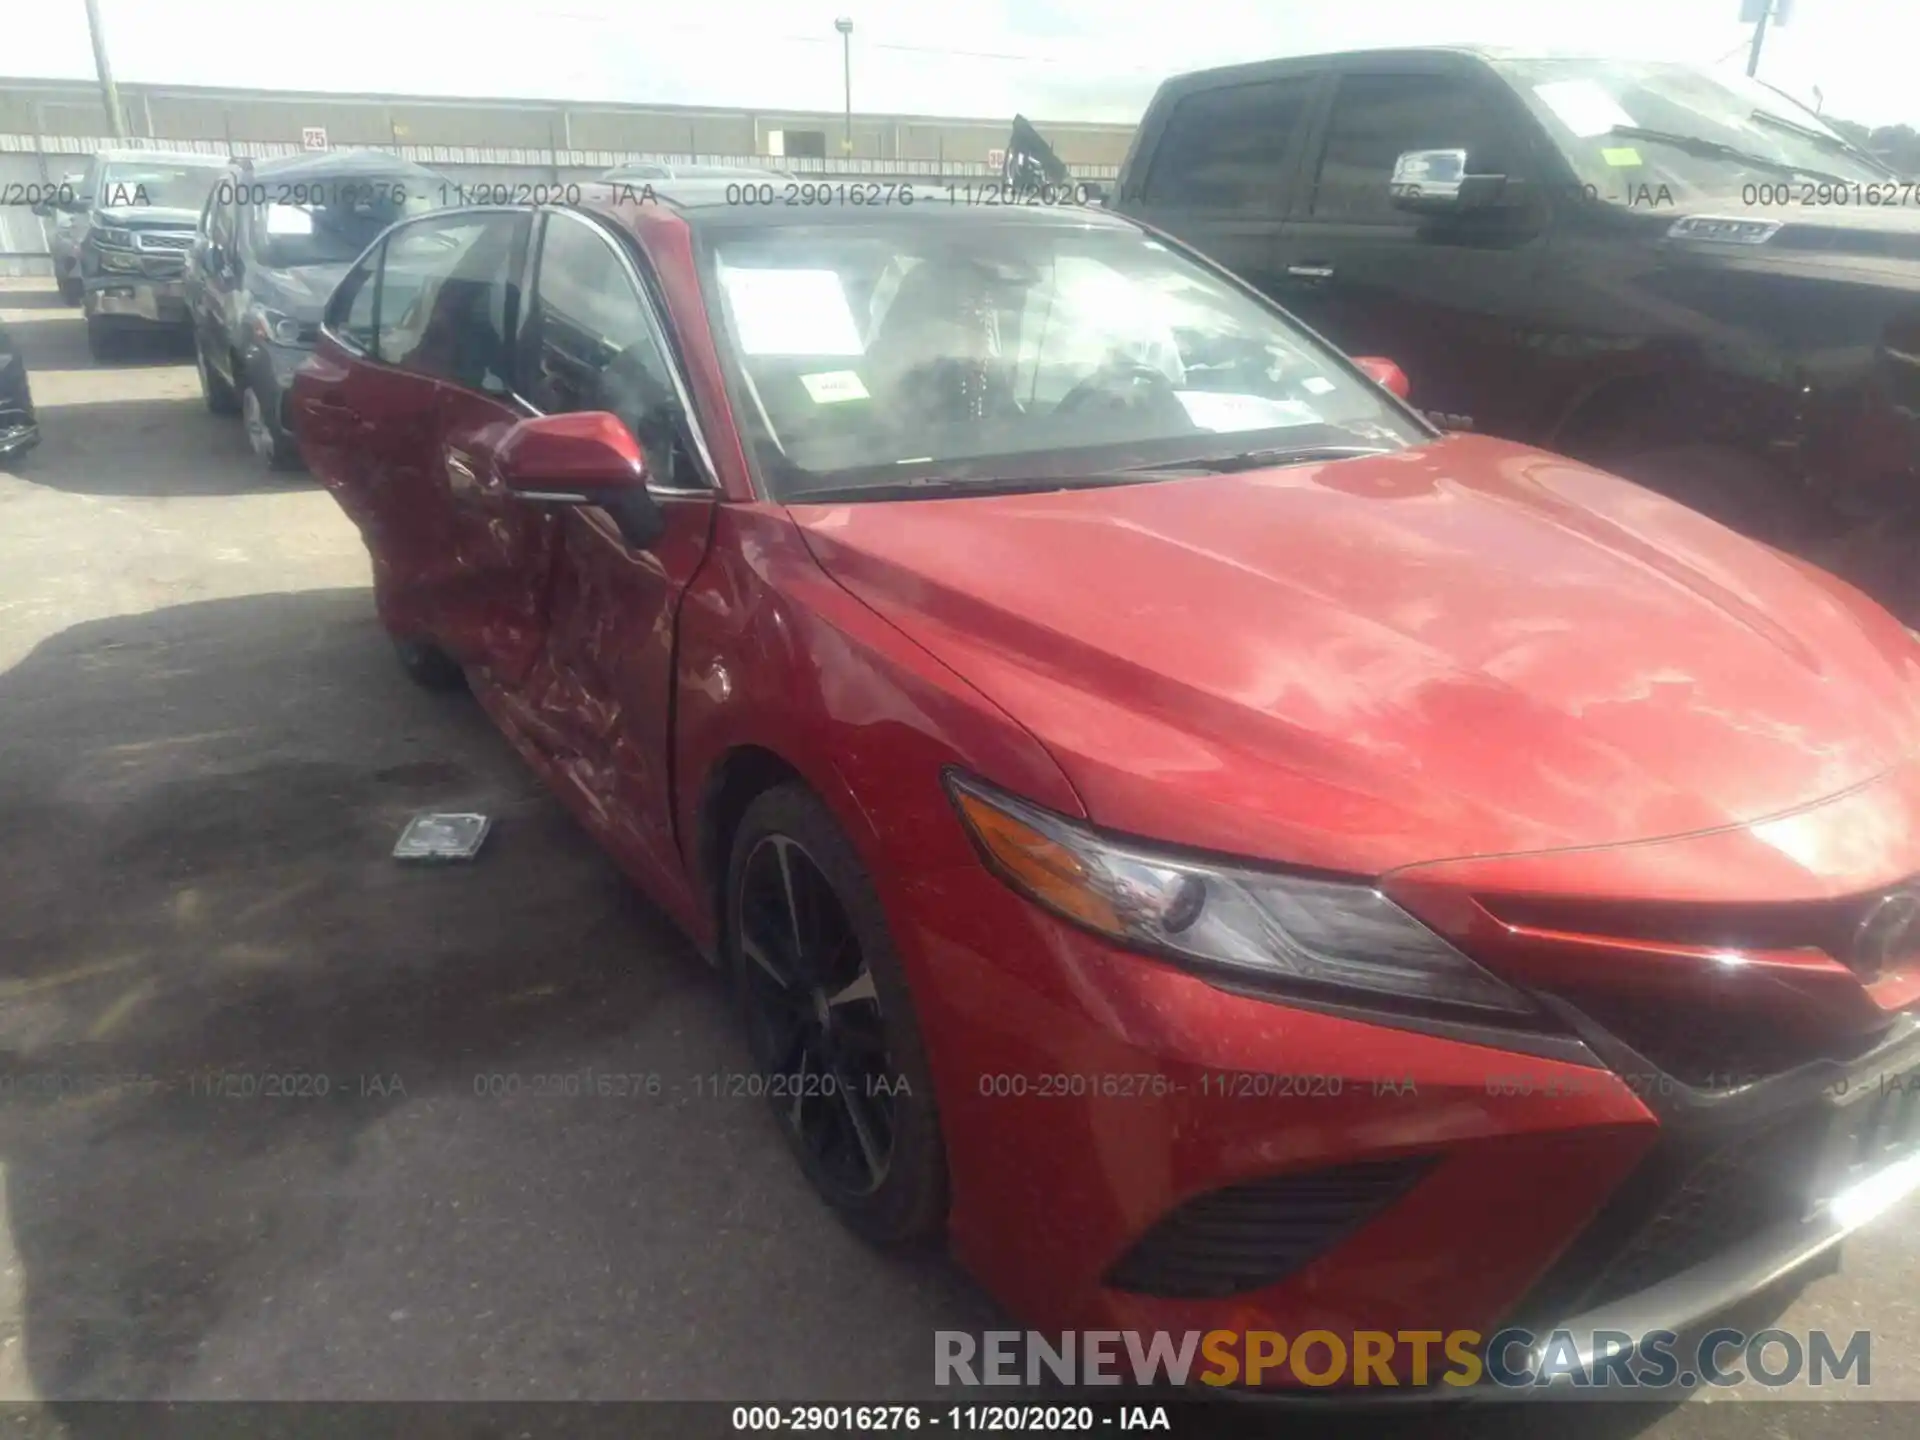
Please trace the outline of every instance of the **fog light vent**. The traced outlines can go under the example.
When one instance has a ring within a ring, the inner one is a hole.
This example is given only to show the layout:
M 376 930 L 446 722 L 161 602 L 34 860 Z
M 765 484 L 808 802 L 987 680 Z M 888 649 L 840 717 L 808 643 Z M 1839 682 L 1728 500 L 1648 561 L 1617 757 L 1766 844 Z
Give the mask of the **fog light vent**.
M 1348 1165 L 1251 1181 L 1196 1196 L 1163 1218 L 1109 1271 L 1105 1282 L 1110 1288 L 1167 1298 L 1220 1298 L 1264 1288 L 1294 1272 L 1383 1212 L 1432 1166 L 1432 1156 Z

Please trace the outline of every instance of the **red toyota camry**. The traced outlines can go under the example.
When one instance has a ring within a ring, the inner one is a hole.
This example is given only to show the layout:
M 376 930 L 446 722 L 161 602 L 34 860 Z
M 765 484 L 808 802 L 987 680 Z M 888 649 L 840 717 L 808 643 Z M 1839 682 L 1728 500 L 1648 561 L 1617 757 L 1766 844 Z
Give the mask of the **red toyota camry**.
M 379 614 L 416 679 L 466 687 L 584 824 L 727 973 L 780 1124 L 821 1199 L 876 1243 L 946 1240 L 995 1295 L 1036 1327 L 1157 1330 L 1680 1329 L 1816 1255 L 1920 1183 L 1920 640 L 1843 584 L 1620 479 L 1517 444 L 1437 433 L 1401 401 L 1390 365 L 1350 362 L 1231 276 L 1167 238 L 1096 208 L 985 205 L 874 186 L 791 206 L 788 183 L 688 181 L 565 207 L 443 211 L 390 229 L 342 283 L 291 403 L 304 454 L 367 540 Z

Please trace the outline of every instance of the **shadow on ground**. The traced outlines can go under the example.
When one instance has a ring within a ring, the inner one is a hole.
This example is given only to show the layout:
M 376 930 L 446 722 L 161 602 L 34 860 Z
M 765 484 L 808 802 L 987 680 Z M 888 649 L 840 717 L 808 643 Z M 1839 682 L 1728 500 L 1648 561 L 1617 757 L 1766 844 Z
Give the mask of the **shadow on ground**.
M 102 424 L 102 403 L 40 404 L 37 408 L 43 441 L 36 449 L 8 463 L 10 472 L 29 483 L 74 494 L 116 498 L 152 498 L 276 493 L 312 487 L 316 483 L 305 472 L 269 473 L 254 459 L 238 421 L 210 414 L 197 396 L 112 401 L 111 424 Z
M 540 789 L 467 698 L 427 695 L 401 679 L 361 589 L 212 601 L 75 627 L 45 642 L 0 680 L 0 1152 L 28 1370 L 39 1394 L 63 1398 L 544 1398 L 765 1395 L 858 1398 L 929 1382 L 932 1329 L 991 1325 L 986 1303 L 942 1261 L 882 1261 L 839 1230 L 807 1193 L 760 1103 L 714 1099 L 694 1078 L 744 1064 L 719 981 Z M 420 807 L 484 809 L 496 829 L 475 865 L 405 868 L 388 856 L 403 821 Z

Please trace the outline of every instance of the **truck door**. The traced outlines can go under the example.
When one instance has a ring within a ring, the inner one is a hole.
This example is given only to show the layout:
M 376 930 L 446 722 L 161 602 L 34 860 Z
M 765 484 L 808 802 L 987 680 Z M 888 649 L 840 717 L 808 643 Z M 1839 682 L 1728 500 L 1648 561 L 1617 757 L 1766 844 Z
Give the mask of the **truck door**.
M 1302 73 L 1195 91 L 1174 100 L 1150 152 L 1139 156 L 1146 168 L 1142 179 L 1129 178 L 1119 208 L 1181 239 L 1266 292 L 1277 296 L 1276 243 L 1301 164 L 1315 103 L 1326 77 Z
M 1538 369 L 1529 347 L 1551 207 L 1539 179 L 1539 162 L 1530 139 L 1535 128 L 1514 97 L 1490 75 L 1451 57 L 1416 57 L 1394 62 L 1359 63 L 1341 74 L 1290 220 L 1276 246 L 1276 297 L 1350 355 L 1382 355 L 1398 362 L 1411 379 L 1411 401 L 1443 426 L 1529 438 L 1542 407 Z M 1465 148 L 1470 174 L 1506 174 L 1524 200 L 1514 206 L 1441 215 L 1403 211 L 1392 204 L 1388 186 L 1396 159 L 1405 151 Z

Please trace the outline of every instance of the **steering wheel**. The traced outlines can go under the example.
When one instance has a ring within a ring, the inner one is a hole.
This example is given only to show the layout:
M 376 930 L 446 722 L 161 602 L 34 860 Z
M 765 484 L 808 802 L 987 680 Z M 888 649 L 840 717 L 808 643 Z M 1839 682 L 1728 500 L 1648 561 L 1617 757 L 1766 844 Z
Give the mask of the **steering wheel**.
M 1164 372 L 1152 366 L 1132 361 L 1119 361 L 1102 366 L 1072 387 L 1057 403 L 1053 414 L 1070 414 L 1085 408 L 1096 399 L 1106 401 L 1106 408 L 1131 408 L 1142 399 L 1153 403 L 1176 395 L 1175 385 Z

